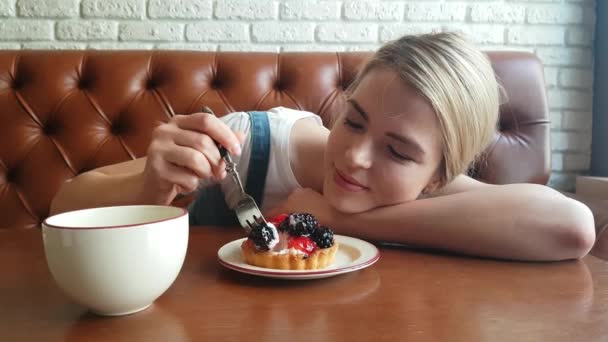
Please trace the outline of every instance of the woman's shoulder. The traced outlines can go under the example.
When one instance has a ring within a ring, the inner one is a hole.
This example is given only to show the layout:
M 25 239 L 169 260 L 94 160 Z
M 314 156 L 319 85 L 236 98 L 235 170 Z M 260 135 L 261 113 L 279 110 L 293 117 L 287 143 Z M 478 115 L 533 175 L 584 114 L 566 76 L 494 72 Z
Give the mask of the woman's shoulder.
M 291 126 L 299 120 L 307 118 L 319 125 L 323 125 L 322 119 L 315 113 L 308 111 L 279 106 L 263 111 L 267 113 L 271 127 L 276 126 Z M 219 118 L 233 130 L 247 131 L 249 127 L 249 123 L 250 119 L 248 111 L 236 111 L 225 115 Z
M 301 119 L 305 118 L 309 118 L 311 119 L 320 125 L 323 125 L 321 118 L 316 114 L 312 112 L 308 111 L 279 106 L 280 107 L 275 107 L 268 110 L 267 111 L 270 121 L 277 121 L 289 124 L 292 124 Z

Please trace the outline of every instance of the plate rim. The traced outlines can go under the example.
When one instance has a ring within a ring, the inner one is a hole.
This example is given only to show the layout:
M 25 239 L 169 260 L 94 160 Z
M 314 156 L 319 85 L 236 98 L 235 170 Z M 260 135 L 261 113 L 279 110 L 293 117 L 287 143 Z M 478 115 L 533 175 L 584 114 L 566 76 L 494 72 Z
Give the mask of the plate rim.
M 254 275 L 266 276 L 267 275 L 287 278 L 291 278 L 326 275 L 336 275 L 364 268 L 373 264 L 380 259 L 380 251 L 376 246 L 369 242 L 364 240 L 348 236 L 335 234 L 335 237 L 355 240 L 373 248 L 374 252 L 373 256 L 359 263 L 338 268 L 321 270 L 274 270 L 269 268 L 268 271 L 255 269 L 246 267 L 242 267 L 226 261 L 221 258 L 219 252 L 225 247 L 230 244 L 239 242 L 244 240 L 247 238 L 242 238 L 230 241 L 220 247 L 217 253 L 217 257 L 220 264 L 228 268 L 236 271 Z

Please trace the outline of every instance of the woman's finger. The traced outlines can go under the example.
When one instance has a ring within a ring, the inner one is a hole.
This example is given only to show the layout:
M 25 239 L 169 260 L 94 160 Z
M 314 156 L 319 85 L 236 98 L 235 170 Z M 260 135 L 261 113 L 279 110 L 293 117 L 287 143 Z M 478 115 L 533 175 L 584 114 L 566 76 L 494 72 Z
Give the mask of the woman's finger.
M 166 161 L 189 170 L 195 174 L 200 178 L 205 179 L 213 177 L 212 168 L 209 162 L 203 153 L 200 152 L 191 148 L 175 145 L 164 152 L 163 157 Z
M 211 165 L 215 167 L 218 167 L 222 158 L 221 157 L 216 144 L 208 135 L 193 131 L 181 130 L 173 138 L 175 144 L 179 146 L 191 148 L 205 155 Z
M 206 113 L 196 113 L 188 115 L 176 115 L 173 119 L 180 129 L 195 131 L 209 135 L 212 139 L 228 149 L 233 154 L 240 155 L 241 151 L 241 143 L 238 137 L 227 125 L 214 115 Z
M 162 167 L 162 173 L 158 176 L 162 179 L 170 183 L 179 187 L 179 192 L 184 193 L 188 193 L 194 191 L 198 188 L 199 182 L 199 177 L 195 174 L 186 168 L 169 163 L 165 163 Z

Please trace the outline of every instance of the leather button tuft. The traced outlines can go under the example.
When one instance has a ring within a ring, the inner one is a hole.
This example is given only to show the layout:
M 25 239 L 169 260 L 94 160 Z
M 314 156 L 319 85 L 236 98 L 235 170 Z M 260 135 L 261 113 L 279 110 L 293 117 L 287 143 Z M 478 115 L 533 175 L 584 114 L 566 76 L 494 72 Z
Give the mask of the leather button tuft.
M 11 89 L 17 90 L 21 89 L 23 85 L 23 81 L 19 78 L 15 78 L 12 82 L 11 87 L 13 88 Z
M 220 78 L 214 78 L 211 82 L 210 86 L 211 86 L 212 89 L 218 89 L 222 86 L 222 82 L 218 79 Z
M 7 183 L 15 183 L 17 180 L 17 176 L 18 174 L 16 169 L 10 169 L 8 170 L 7 171 L 5 177 Z
M 86 78 L 81 78 L 78 82 L 78 89 L 82 90 L 86 90 L 86 89 L 90 88 L 91 82 Z
M 42 128 L 42 132 L 46 135 L 48 136 L 56 134 L 58 130 L 58 126 L 55 122 L 52 121 L 46 122 Z
M 113 135 L 119 135 L 124 133 L 125 129 L 124 124 L 122 124 L 118 121 L 115 122 L 111 124 L 110 130 Z
M 146 89 L 151 90 L 156 89 L 154 88 L 158 87 L 158 83 L 155 79 L 151 78 L 152 79 L 148 79 L 146 83 Z

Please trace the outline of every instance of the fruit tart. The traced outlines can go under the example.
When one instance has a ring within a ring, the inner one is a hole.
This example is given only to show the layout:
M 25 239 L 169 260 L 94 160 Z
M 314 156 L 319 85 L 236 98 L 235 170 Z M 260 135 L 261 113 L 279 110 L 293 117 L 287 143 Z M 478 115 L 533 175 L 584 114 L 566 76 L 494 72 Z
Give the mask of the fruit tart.
M 260 225 L 252 229 L 247 238 L 241 245 L 241 252 L 246 262 L 251 265 L 268 268 L 288 270 L 308 270 L 325 268 L 333 262 L 339 244 L 334 239 L 333 231 L 328 227 L 320 226 L 313 215 L 306 213 L 292 213 L 290 214 L 283 214 L 270 219 L 266 225 Z

